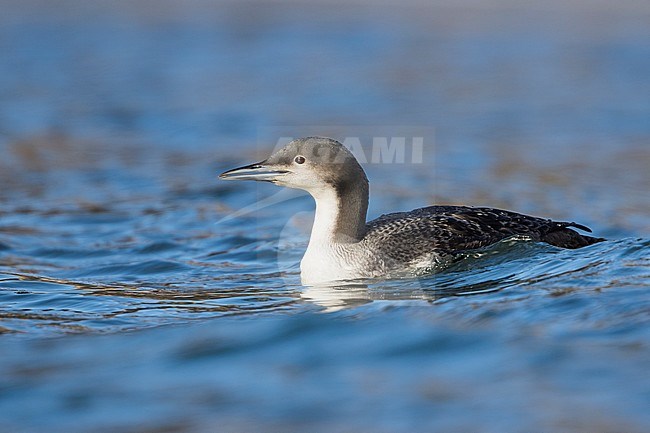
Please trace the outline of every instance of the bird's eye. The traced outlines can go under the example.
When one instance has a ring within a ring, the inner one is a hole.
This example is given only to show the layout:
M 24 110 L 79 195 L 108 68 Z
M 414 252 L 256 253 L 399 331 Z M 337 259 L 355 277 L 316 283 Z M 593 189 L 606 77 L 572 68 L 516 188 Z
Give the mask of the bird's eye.
M 295 163 L 299 164 L 303 164 L 306 161 L 304 157 L 299 155 L 294 158 Z

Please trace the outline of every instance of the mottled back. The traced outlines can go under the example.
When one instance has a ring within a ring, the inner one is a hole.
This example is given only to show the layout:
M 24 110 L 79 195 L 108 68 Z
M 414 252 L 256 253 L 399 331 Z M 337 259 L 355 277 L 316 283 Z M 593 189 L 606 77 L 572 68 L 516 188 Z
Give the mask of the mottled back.
M 450 206 L 432 206 L 411 211 L 387 214 L 367 223 L 363 242 L 379 250 L 388 257 L 401 262 L 407 263 L 432 253 L 451 256 L 457 253 L 487 246 L 509 237 L 518 235 L 530 237 L 532 240 L 545 242 L 562 248 L 578 248 L 604 240 L 582 235 L 567 227 L 574 227 L 591 232 L 587 227 L 571 222 L 558 222 L 547 219 L 529 216 L 505 210 L 482 207 Z

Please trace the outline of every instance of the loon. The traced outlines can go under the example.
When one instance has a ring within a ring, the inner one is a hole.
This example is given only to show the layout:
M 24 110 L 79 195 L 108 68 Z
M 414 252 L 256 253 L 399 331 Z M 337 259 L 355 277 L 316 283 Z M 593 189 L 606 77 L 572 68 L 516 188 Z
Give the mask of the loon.
M 560 222 L 499 209 L 480 207 L 436 205 L 410 211 L 386 214 L 366 223 L 369 195 L 369 182 L 363 169 L 350 151 L 336 140 L 322 137 L 307 137 L 294 140 L 263 161 L 224 172 L 220 175 L 220 179 L 266 181 L 277 185 L 305 190 L 316 200 L 315 216 L 309 243 L 300 265 L 302 284 L 312 285 L 344 280 L 383 278 L 439 268 L 465 252 L 488 246 L 506 238 L 518 236 L 564 248 L 579 248 L 605 240 L 580 234 L 569 227 L 591 232 L 589 228 L 574 222 Z

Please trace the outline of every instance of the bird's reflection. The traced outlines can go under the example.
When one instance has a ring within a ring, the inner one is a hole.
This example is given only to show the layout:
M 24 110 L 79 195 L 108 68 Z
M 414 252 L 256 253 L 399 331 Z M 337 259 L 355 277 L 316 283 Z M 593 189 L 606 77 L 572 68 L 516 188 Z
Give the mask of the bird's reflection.
M 316 285 L 305 287 L 300 294 L 302 299 L 322 307 L 324 312 L 332 312 L 354 308 L 377 301 L 393 301 L 397 302 L 420 301 L 431 303 L 447 297 L 476 295 L 497 292 L 515 283 L 511 275 L 500 278 L 471 283 L 464 281 L 453 273 L 378 283 L 361 283 L 357 282 Z
M 324 308 L 324 312 L 332 312 L 356 307 L 373 302 L 367 285 L 361 284 L 353 284 L 349 285 L 327 285 L 307 286 L 301 293 L 301 298 Z

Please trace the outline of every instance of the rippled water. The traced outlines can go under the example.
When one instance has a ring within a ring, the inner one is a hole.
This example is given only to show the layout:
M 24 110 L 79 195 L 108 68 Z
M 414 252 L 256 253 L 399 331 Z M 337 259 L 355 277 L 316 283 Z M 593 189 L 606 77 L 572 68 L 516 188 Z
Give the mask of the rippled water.
M 0 31 L 0 432 L 330 431 L 645 432 L 650 428 L 650 326 L 650 146 L 650 51 L 647 6 L 622 2 L 615 11 L 599 5 L 417 4 L 397 7 L 359 2 L 345 8 L 330 4 L 161 2 L 155 10 L 140 1 L 101 6 L 72 1 L 4 3 Z M 371 184 L 370 216 L 437 203 L 488 205 L 587 224 L 608 241 L 575 251 L 514 239 L 472 254 L 440 274 L 411 279 L 360 282 L 352 286 L 302 287 L 297 267 L 308 238 L 313 205 L 309 197 L 267 185 L 217 181 L 218 172 L 265 157 L 280 136 L 317 134 L 337 137 L 422 134 L 426 145 L 421 164 L 365 164 Z

